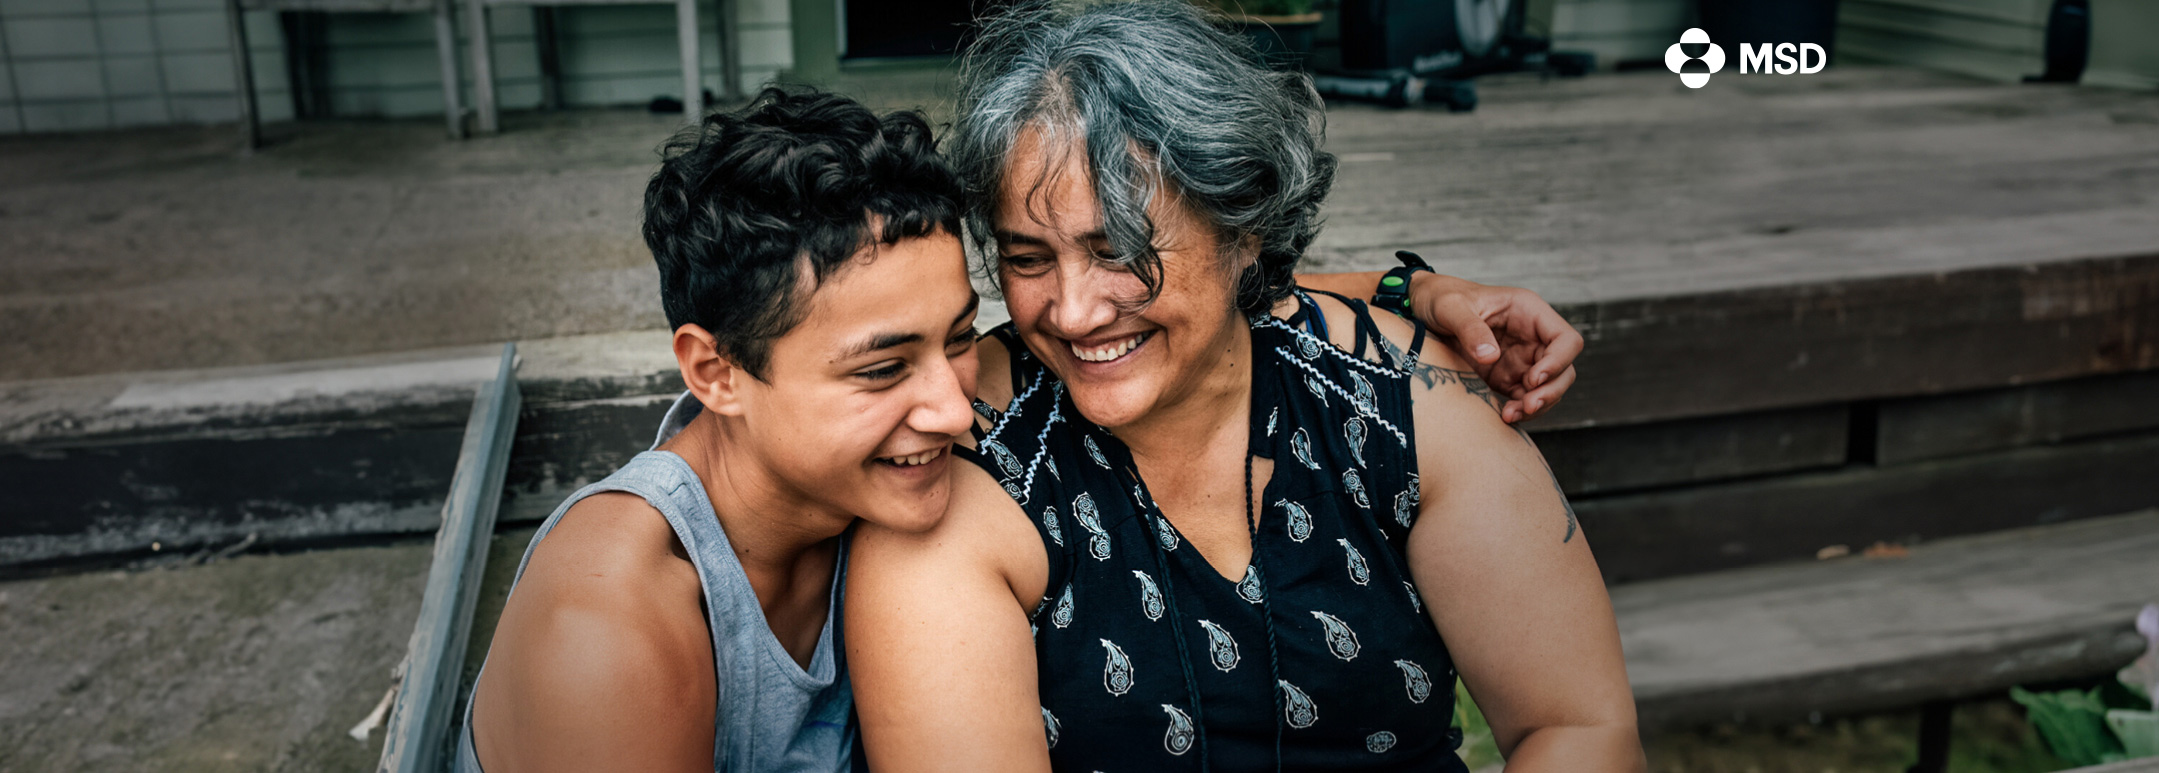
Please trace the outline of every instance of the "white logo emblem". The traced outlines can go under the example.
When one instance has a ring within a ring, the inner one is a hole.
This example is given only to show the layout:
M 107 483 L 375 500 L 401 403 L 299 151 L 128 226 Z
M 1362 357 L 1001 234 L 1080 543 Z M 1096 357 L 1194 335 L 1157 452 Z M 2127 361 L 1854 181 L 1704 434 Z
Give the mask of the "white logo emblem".
M 1361 645 L 1353 631 L 1340 619 L 1323 612 L 1314 611 L 1310 613 L 1322 623 L 1330 652 L 1337 657 L 1346 661 L 1353 660 L 1361 650 Z
M 1104 677 L 1104 687 L 1112 696 L 1121 696 L 1131 689 L 1133 682 L 1132 664 L 1122 649 L 1107 639 L 1101 639 L 1100 643 L 1106 648 L 1106 659 Z
M 1397 660 L 1393 662 L 1404 674 L 1407 693 L 1410 700 L 1414 703 L 1422 703 L 1429 698 L 1432 688 L 1432 684 L 1425 670 L 1416 664 L 1406 660 Z
M 1707 33 L 1699 28 L 1690 28 L 1683 33 L 1679 42 L 1667 48 L 1664 58 L 1669 70 L 1680 75 L 1682 81 L 1687 87 L 1698 89 L 1707 84 L 1712 74 L 1721 71 L 1725 60 L 1724 49 L 1711 41 Z M 1688 44 L 1707 44 L 1707 50 L 1699 59 L 1707 66 L 1708 72 L 1683 72 L 1683 67 L 1687 62 L 1698 58 L 1687 54 L 1682 47 Z
M 1142 612 L 1150 621 L 1159 620 L 1164 611 L 1164 599 L 1153 580 L 1141 570 L 1132 570 L 1132 574 L 1141 582 Z
M 1164 738 L 1165 749 L 1174 755 L 1182 755 L 1192 748 L 1195 735 L 1193 723 L 1184 712 L 1168 704 L 1161 705 L 1170 718 L 1170 723 Z
M 1287 682 L 1278 679 L 1278 686 L 1284 691 L 1286 700 L 1284 708 L 1285 718 L 1291 728 L 1301 729 L 1309 727 L 1315 723 L 1317 718 L 1316 705 L 1303 691 Z
M 1234 640 L 1222 627 L 1206 620 L 1199 620 L 1198 623 L 1208 635 L 1211 661 L 1217 669 L 1226 672 L 1234 669 L 1240 661 L 1240 657 L 1237 645 Z

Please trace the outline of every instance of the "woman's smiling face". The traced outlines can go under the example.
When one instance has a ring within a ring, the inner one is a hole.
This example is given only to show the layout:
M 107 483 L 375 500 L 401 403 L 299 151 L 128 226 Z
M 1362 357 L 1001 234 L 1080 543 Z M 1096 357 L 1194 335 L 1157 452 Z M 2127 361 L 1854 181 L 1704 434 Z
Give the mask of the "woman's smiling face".
M 1203 383 L 1202 376 L 1225 355 L 1242 357 L 1238 334 L 1246 328 L 1233 296 L 1235 269 L 1249 263 L 1250 256 L 1225 256 L 1211 225 L 1176 200 L 1174 189 L 1160 188 L 1148 211 L 1161 268 L 1159 294 L 1149 303 L 1145 284 L 1127 268 L 1115 262 L 1083 148 L 1070 136 L 1030 126 L 1016 141 L 994 217 L 1001 281 L 1011 317 L 1024 341 L 1064 382 L 1081 412 L 1095 423 L 1115 430 L 1195 395 Z

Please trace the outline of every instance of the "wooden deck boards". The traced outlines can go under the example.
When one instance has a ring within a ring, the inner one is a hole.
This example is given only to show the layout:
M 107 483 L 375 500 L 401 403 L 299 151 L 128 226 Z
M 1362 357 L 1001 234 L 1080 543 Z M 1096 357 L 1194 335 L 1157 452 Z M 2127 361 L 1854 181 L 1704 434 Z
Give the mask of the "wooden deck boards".
M 1327 269 L 1387 266 L 1393 249 L 1417 249 L 1444 269 L 1482 280 L 1523 284 L 1559 302 L 1602 301 L 2159 252 L 2159 95 L 2044 86 L 1985 85 L 1956 77 L 1890 69 L 1834 68 L 1808 76 L 1718 75 L 1705 89 L 1689 90 L 1666 72 L 1602 74 L 1580 80 L 1486 79 L 1478 112 L 1441 121 L 1428 114 L 1343 105 L 1330 112 L 1329 146 L 1343 161 L 1312 262 Z
M 1920 545 L 1906 558 L 1853 558 L 1765 567 L 1621 586 L 1612 593 L 1644 726 L 1748 718 L 1765 720 L 1876 709 L 1982 693 L 2021 683 L 2082 676 L 2120 667 L 2142 651 L 2143 643 L 2130 626 L 2137 610 L 2159 590 L 2159 510 Z

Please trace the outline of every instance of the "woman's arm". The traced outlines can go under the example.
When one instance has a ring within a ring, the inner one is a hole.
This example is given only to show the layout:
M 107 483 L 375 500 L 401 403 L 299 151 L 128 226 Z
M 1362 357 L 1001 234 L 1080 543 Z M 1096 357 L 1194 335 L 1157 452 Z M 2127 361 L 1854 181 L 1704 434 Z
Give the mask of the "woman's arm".
M 1575 380 L 1573 362 L 1583 349 L 1583 338 L 1547 303 L 1532 291 L 1520 288 L 1491 286 L 1428 271 L 1412 275 L 1409 294 L 1413 316 L 1452 345 L 1484 382 L 1508 398 L 1498 407 L 1503 420 L 1512 423 L 1534 418 L 1556 405 Z M 1373 295 L 1384 272 L 1367 272 L 1297 275 L 1299 285 L 1365 300 Z
M 1637 732 L 1634 706 L 1610 602 L 1585 536 L 1528 434 L 1506 425 L 1495 412 L 1499 401 L 1452 351 L 1427 345 L 1412 372 L 1421 496 L 1419 518 L 1406 545 L 1410 571 L 1468 687 L 1487 717 L 1511 773 L 1530 771 L 1639 771 L 1646 768 Z M 1406 322 L 1381 316 L 1380 330 L 1398 352 L 1410 337 Z
M 952 505 L 939 525 L 921 534 L 904 534 L 862 524 L 851 547 L 846 603 L 847 654 L 867 759 L 873 769 L 881 771 L 958 770 L 1046 771 L 1050 768 L 1027 611 L 1043 596 L 1048 563 L 1033 525 L 992 478 L 970 463 L 955 463 Z

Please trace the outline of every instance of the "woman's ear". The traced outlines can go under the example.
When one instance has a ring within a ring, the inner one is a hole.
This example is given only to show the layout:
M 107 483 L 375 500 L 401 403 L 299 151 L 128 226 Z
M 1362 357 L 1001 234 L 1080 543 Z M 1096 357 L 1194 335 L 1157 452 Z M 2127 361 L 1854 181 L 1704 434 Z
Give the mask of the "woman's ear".
M 686 324 L 675 330 L 672 346 L 679 370 L 687 388 L 706 409 L 720 415 L 740 416 L 744 411 L 742 401 L 746 379 L 755 378 L 719 351 L 716 337 L 698 324 Z

